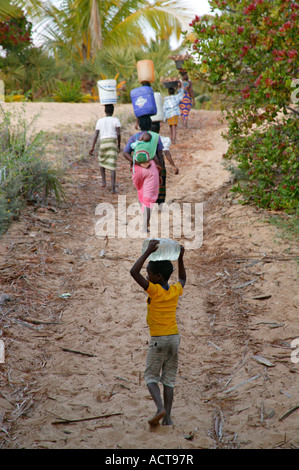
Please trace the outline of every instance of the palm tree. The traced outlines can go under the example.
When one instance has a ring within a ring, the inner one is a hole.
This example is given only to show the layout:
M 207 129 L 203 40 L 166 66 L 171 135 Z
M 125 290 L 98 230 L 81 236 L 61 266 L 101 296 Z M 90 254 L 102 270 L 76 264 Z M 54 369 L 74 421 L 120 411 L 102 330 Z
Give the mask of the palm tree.
M 169 38 L 174 34 L 178 39 L 190 20 L 189 10 L 180 7 L 180 0 L 60 0 L 60 4 L 41 0 L 0 0 L 0 15 L 4 4 L 8 10 L 11 2 L 15 1 L 22 6 L 41 32 L 44 39 L 43 54 L 33 53 L 33 48 L 30 52 L 30 60 L 26 61 L 26 70 L 23 63 L 19 67 L 15 64 L 15 73 L 9 76 L 15 80 L 16 85 L 11 84 L 12 89 L 17 86 L 23 89 L 28 88 L 29 71 L 32 93 L 36 97 L 41 93 L 48 93 L 55 88 L 55 74 L 61 79 L 80 78 L 85 93 L 92 93 L 97 80 L 103 75 L 114 77 L 118 76 L 120 80 L 127 80 L 127 91 L 137 83 L 136 61 L 145 58 L 152 58 L 155 64 L 156 84 L 159 88 L 159 78 L 164 72 L 166 61 L 168 69 L 172 62 L 167 60 L 170 53 Z M 13 70 L 12 56 L 10 61 L 7 65 L 7 69 Z M 65 72 L 59 67 L 63 62 Z M 151 43 L 150 37 L 156 37 Z
M 21 14 L 20 10 L 17 6 L 12 4 L 10 0 L 0 0 L 0 21 L 4 21 L 12 17 L 17 17 Z
M 155 72 L 155 81 L 152 85 L 154 91 L 164 92 L 164 88 L 160 82 L 160 79 L 171 72 L 176 75 L 177 71 L 173 61 L 169 59 L 170 55 L 177 52 L 172 50 L 168 41 L 157 40 L 157 41 L 151 40 L 150 44 L 141 49 L 137 46 L 131 46 L 124 48 L 114 46 L 106 47 L 99 49 L 93 59 L 88 59 L 81 63 L 76 65 L 75 68 L 80 76 L 86 78 L 85 85 L 88 83 L 91 87 L 95 87 L 97 80 L 109 77 L 116 77 L 121 82 L 125 81 L 126 85 L 122 93 L 122 98 L 124 102 L 130 101 L 130 90 L 140 85 L 138 80 L 136 64 L 138 60 L 149 59 L 153 60 Z M 85 92 L 92 93 L 91 89 L 85 86 Z
M 60 6 L 45 4 L 40 4 L 39 11 L 46 31 L 44 36 L 52 47 L 62 53 L 67 51 L 68 57 L 73 56 L 82 61 L 93 58 L 98 50 L 110 46 L 125 47 L 129 45 L 135 45 L 142 47 L 148 43 L 149 31 L 155 32 L 157 38 L 168 39 L 172 33 L 178 38 L 190 19 L 190 13 L 188 9 L 180 6 L 178 0 L 157 0 L 153 1 L 145 0 L 63 0 Z

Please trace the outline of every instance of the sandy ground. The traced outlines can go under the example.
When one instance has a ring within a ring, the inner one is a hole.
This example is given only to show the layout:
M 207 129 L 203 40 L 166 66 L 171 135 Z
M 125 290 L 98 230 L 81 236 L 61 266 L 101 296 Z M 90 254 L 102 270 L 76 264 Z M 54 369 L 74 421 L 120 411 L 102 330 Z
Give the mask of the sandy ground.
M 25 104 L 28 119 L 43 109 L 36 128 L 57 133 L 57 159 L 64 147 L 68 169 L 64 184 L 69 199 L 61 206 L 56 206 L 52 200 L 47 207 L 29 206 L 0 241 L 0 259 L 1 291 L 10 297 L 0 304 L 0 327 L 5 346 L 5 363 L 0 366 L 0 448 L 109 449 L 297 448 L 299 444 L 298 421 L 298 381 L 299 365 L 291 360 L 293 339 L 299 338 L 298 323 L 299 298 L 296 257 L 299 246 L 280 237 L 276 229 L 267 222 L 267 214 L 252 207 L 239 205 L 230 192 L 230 177 L 221 164 L 226 145 L 221 135 L 224 128 L 218 121 L 219 112 L 191 111 L 188 136 L 179 125 L 177 145 L 172 147 L 172 154 L 181 172 L 176 177 L 168 164 L 167 202 L 203 203 L 203 245 L 195 250 L 186 250 L 187 283 L 177 311 L 178 324 L 181 336 L 180 360 L 172 414 L 174 425 L 150 427 L 147 422 L 156 410 L 142 379 L 149 336 L 146 321 L 146 296 L 130 277 L 129 270 L 141 251 L 142 239 L 112 238 L 100 239 L 95 236 L 96 208 L 100 203 L 109 202 L 117 209 L 118 197 L 101 187 L 97 160 L 88 156 L 87 150 L 91 145 L 95 121 L 103 111 L 98 105 L 56 104 Z M 117 173 L 118 194 L 127 197 L 127 205 L 137 201 L 127 161 L 120 155 Z M 124 106 L 116 111 L 123 122 L 132 115 L 131 108 Z M 82 147 L 73 146 L 72 133 L 79 135 L 85 151 L 82 159 Z M 134 129 L 132 119 L 123 132 L 123 144 Z M 161 133 L 168 134 L 168 127 L 163 124 Z M 170 280 L 176 281 L 177 269 Z M 7 104 L 7 109 L 20 106 Z M 188 242 L 182 235 L 181 244 Z

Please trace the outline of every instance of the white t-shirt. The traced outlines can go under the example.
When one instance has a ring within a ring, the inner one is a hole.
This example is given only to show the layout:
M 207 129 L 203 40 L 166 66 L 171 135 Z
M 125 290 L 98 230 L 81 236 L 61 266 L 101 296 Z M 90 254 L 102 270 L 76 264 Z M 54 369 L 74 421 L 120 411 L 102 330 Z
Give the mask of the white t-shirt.
M 99 119 L 96 124 L 96 128 L 100 133 L 100 140 L 106 138 L 115 138 L 117 137 L 117 133 L 116 128 L 121 127 L 121 125 L 119 119 L 115 117 L 111 116 L 107 116 Z
M 171 143 L 171 139 L 169 137 L 165 136 L 160 136 L 162 141 L 164 151 L 165 150 L 169 150 L 170 148 Z

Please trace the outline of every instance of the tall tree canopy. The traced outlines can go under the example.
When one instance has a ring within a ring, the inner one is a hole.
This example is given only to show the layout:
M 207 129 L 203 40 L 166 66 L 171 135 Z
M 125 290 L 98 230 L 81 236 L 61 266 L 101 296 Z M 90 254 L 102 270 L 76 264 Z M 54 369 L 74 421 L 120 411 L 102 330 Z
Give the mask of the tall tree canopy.
M 213 23 L 206 17 L 195 17 L 191 24 L 195 39 L 191 45 L 195 59 L 190 67 L 195 75 L 209 84 L 211 89 L 224 97 L 223 106 L 229 127 L 226 137 L 229 143 L 229 147 L 226 157 L 229 161 L 237 162 L 239 175 L 243 175 L 243 181 L 236 186 L 236 190 L 241 192 L 245 201 L 254 201 L 257 205 L 276 210 L 295 211 L 299 205 L 299 114 L 298 103 L 295 99 L 298 93 L 299 54 L 298 49 L 299 5 L 297 0 L 209 0 L 215 14 Z
M 178 39 L 190 18 L 190 10 L 181 6 L 180 1 L 174 0 L 157 0 L 153 1 L 145 0 L 63 0 L 59 6 L 43 2 L 39 9 L 45 31 L 44 36 L 57 50 L 68 50 L 68 54 L 77 54 L 82 60 L 93 57 L 97 51 L 103 47 L 115 46 L 122 47 L 129 45 L 145 45 L 148 41 L 149 33 L 153 32 L 157 38 L 166 40 L 174 33 Z
M 126 93 L 122 96 L 125 100 L 129 90 L 136 81 L 136 61 L 151 56 L 155 62 L 157 80 L 171 65 L 169 58 L 171 54 L 170 37 L 178 39 L 192 17 L 183 0 L 0 0 L 0 27 L 1 25 L 1 11 L 6 12 L 2 17 L 2 23 L 10 22 L 15 28 L 20 20 L 14 19 L 12 23 L 7 16 L 12 4 L 20 5 L 23 16 L 32 26 L 34 41 L 27 47 L 22 50 L 22 54 L 17 54 L 16 37 L 11 38 L 11 49 L 5 59 L 0 57 L 1 78 L 5 81 L 7 93 L 20 95 L 32 88 L 32 98 L 55 94 L 57 82 L 64 82 L 81 81 L 83 93 L 91 93 L 95 99 L 96 91 L 96 82 L 102 75 L 117 76 L 120 82 L 126 81 L 127 87 Z M 6 24 L 3 24 L 2 36 L 6 34 Z M 151 40 L 159 47 L 153 51 Z M 18 42 L 25 46 L 25 41 Z M 35 45 L 37 39 L 40 46 Z
M 13 3 L 9 0 L 0 0 L 0 21 L 5 21 L 13 17 L 17 17 L 21 14 L 19 9 L 17 5 L 11 4 Z

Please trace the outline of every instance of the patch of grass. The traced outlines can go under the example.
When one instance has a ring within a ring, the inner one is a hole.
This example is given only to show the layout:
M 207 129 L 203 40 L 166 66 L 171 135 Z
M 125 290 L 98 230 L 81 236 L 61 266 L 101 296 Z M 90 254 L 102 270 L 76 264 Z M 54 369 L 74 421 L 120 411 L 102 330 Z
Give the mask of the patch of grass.
M 79 79 L 74 81 L 69 81 L 65 82 L 61 81 L 57 81 L 56 85 L 57 87 L 55 94 L 54 92 L 54 97 L 55 101 L 59 102 L 63 102 L 78 103 L 87 102 L 92 100 L 92 95 L 82 93 L 81 88 L 81 83 Z
M 4 111 L 0 106 L 0 119 L 2 118 L 0 125 L 0 168 L 1 172 L 0 189 L 0 233 L 3 233 L 8 227 L 11 221 L 18 218 L 21 211 L 25 204 L 29 201 L 34 201 L 41 204 L 46 204 L 51 193 L 59 203 L 65 196 L 62 184 L 61 179 L 63 173 L 61 169 L 53 165 L 45 158 L 46 150 L 46 138 L 43 132 L 36 133 L 34 129 L 34 123 L 37 117 L 37 115 L 30 123 L 26 122 L 24 107 L 16 116 Z
M 299 242 L 299 214 L 297 213 L 291 216 L 283 214 L 284 215 L 271 215 L 268 220 L 270 224 L 274 225 L 280 232 L 281 238 L 289 240 L 291 242 Z

